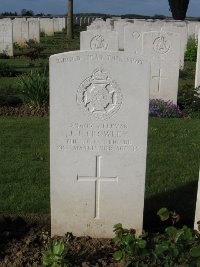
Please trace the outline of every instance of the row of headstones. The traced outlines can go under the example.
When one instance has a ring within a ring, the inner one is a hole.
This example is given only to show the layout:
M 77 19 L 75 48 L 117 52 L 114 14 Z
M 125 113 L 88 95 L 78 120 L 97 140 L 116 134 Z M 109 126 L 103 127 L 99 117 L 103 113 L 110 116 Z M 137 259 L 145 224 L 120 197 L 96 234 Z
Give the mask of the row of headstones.
M 52 19 L 48 18 L 16 18 L 12 20 L 8 18 L 4 19 L 0 19 L 0 53 L 6 54 L 13 57 L 13 43 L 16 43 L 20 45 L 25 45 L 27 41 L 32 40 L 37 41 L 35 42 L 40 42 L 40 33 L 42 32 L 46 35 L 52 36 L 56 32 L 62 31 L 65 27 L 65 18 L 61 18 L 53 18 Z
M 51 56 L 50 61 L 50 123 L 51 193 L 51 235 L 64 235 L 69 231 L 78 236 L 89 236 L 103 238 L 113 237 L 113 226 L 117 223 L 122 223 L 123 227 L 136 229 L 137 234 L 142 232 L 145 182 L 145 177 L 147 146 L 149 91 L 152 80 L 151 67 L 148 56 L 129 52 L 100 49 L 96 45 L 96 34 L 94 39 L 90 39 L 91 47 L 87 50 L 69 52 Z M 172 32 L 168 33 L 165 32 L 164 47 L 159 44 L 163 44 L 163 38 L 160 38 L 160 32 L 148 32 L 144 36 L 144 49 L 149 49 L 149 53 L 154 53 L 157 63 L 168 58 L 157 58 L 157 50 L 176 47 L 175 42 L 180 50 L 180 34 Z M 175 57 L 174 64 L 178 70 L 179 58 L 173 50 L 169 55 Z M 196 215 L 196 220 L 200 219 L 200 211 Z M 196 208 L 200 209 L 200 202 Z M 183 206 L 185 200 L 183 195 Z
M 84 17 L 78 16 L 74 16 L 73 20 L 73 24 L 76 25 L 82 26 L 89 25 L 96 19 L 96 17 L 88 16 Z
M 100 50 L 113 51 L 124 50 L 125 52 L 129 52 L 137 56 L 144 56 L 151 64 L 150 98 L 160 98 L 167 101 L 170 100 L 176 104 L 177 102 L 179 71 L 184 65 L 184 54 L 186 50 L 187 42 L 189 37 L 195 36 L 195 29 L 199 27 L 200 29 L 200 22 L 185 22 L 175 21 L 153 20 L 136 20 L 108 19 L 105 21 L 101 19 L 96 19 L 91 25 L 87 27 L 87 31 L 81 33 L 80 50 Z

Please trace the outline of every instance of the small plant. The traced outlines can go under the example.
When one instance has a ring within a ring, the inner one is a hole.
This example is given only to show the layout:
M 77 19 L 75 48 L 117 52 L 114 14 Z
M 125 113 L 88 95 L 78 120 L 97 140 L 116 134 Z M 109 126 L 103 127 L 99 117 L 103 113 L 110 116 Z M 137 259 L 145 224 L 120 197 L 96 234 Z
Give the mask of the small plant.
M 25 75 L 19 76 L 18 82 L 22 99 L 24 103 L 29 105 L 35 107 L 35 108 L 48 107 L 49 101 L 49 80 L 47 76 L 46 77 L 46 72 L 45 70 L 41 71 L 37 70 L 38 71 L 31 71 L 31 73 Z
M 36 40 L 30 40 L 26 42 L 26 45 L 29 51 L 26 54 L 26 56 L 30 58 L 31 60 L 35 60 L 41 57 L 41 54 L 44 50 L 44 46 L 43 46 L 35 41 Z
M 185 61 L 194 61 L 195 63 L 197 56 L 197 48 L 198 44 L 196 39 L 192 38 L 191 38 L 188 40 L 187 47 L 185 54 Z
M 0 59 L 9 59 L 10 57 L 5 53 L 0 53 Z
M 185 226 L 178 228 L 174 226 L 180 219 L 179 213 L 178 215 L 175 211 L 170 211 L 166 208 L 161 208 L 157 214 L 162 221 L 171 220 L 172 226 L 166 227 L 164 233 L 158 234 L 160 233 L 153 234 L 143 233 L 140 237 L 136 237 L 133 229 L 128 230 L 123 228 L 121 224 L 114 225 L 115 238 L 114 239 L 115 244 L 120 248 L 113 254 L 114 259 L 123 263 L 123 266 L 136 267 L 180 267 L 200 267 L 200 236 L 199 232 L 189 228 L 190 227 Z
M 68 262 L 65 258 L 65 257 L 67 254 L 68 250 L 63 240 L 56 240 L 54 241 L 50 241 L 50 242 L 46 251 L 43 252 L 43 254 L 42 261 L 45 266 L 56 267 L 66 267 L 68 266 Z
M 142 257 L 146 256 L 146 247 L 147 243 L 145 239 L 144 240 L 145 234 L 141 235 L 138 239 L 136 236 L 136 233 L 134 229 L 126 230 L 128 229 L 123 229 L 122 224 L 117 224 L 114 226 L 115 238 L 112 240 L 119 246 L 119 250 L 115 252 L 113 256 L 115 260 L 119 261 L 123 259 L 124 260 L 126 265 L 124 266 L 133 266 L 131 265 L 130 265 L 134 257 Z
M 180 117 L 182 116 L 182 112 L 180 111 L 179 107 L 172 103 L 174 102 L 170 101 L 165 101 L 161 99 L 152 99 L 150 100 L 149 111 L 149 115 L 153 117 L 167 118 L 171 118 Z
M 20 72 L 16 70 L 11 66 L 5 62 L 0 62 L 0 77 L 15 77 L 21 73 L 22 72 Z
M 200 110 L 200 87 L 198 88 L 191 88 L 191 86 L 187 84 L 186 84 L 179 90 L 178 97 L 178 104 L 183 111 L 188 114 L 192 113 L 193 112 L 199 112 Z

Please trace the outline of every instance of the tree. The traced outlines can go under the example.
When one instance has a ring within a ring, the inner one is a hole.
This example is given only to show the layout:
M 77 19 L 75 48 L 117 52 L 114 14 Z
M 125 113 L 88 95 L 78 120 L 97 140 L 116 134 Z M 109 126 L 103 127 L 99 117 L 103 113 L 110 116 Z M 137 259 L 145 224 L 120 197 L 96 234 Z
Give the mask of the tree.
M 73 0 L 68 0 L 68 9 L 67 24 L 67 38 L 70 42 L 72 40 L 73 36 Z
M 21 14 L 23 16 L 34 16 L 34 12 L 31 10 L 22 9 Z
M 187 11 L 189 3 L 189 0 L 168 0 L 170 8 L 170 10 L 172 13 L 173 18 L 176 20 L 184 20 L 186 16 Z

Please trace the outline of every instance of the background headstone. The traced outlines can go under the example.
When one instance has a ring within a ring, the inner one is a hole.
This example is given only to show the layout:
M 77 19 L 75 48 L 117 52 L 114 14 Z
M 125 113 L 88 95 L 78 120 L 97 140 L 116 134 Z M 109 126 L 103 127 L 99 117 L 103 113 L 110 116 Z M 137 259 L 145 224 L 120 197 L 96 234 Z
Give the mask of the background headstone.
M 80 50 L 91 50 L 114 51 L 118 51 L 118 36 L 117 32 L 111 31 L 99 30 L 97 31 L 85 31 L 81 32 L 80 37 Z
M 1 53 L 5 54 L 9 56 L 13 56 L 13 28 L 12 21 L 9 19 L 5 19 L 7 20 L 2 19 L 1 21 L 0 19 L 0 53 Z
M 197 222 L 200 221 L 200 171 L 199 174 L 199 178 L 198 183 L 197 196 L 196 205 L 195 218 L 194 225 L 194 229 L 198 230 L 198 226 Z

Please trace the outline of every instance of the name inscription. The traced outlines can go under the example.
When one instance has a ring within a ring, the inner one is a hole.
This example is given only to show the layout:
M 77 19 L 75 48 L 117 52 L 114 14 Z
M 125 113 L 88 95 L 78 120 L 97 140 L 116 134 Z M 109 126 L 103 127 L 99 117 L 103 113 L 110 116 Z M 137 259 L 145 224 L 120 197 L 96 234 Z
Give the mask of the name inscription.
M 82 124 L 80 123 L 71 123 L 67 128 L 63 144 L 58 145 L 57 148 L 60 151 L 70 150 L 75 151 L 94 151 L 99 152 L 103 151 L 122 152 L 137 152 L 141 150 L 138 146 L 134 145 L 132 140 L 129 138 L 129 134 L 128 125 L 121 123 L 95 123 L 97 124 L 89 123 Z

